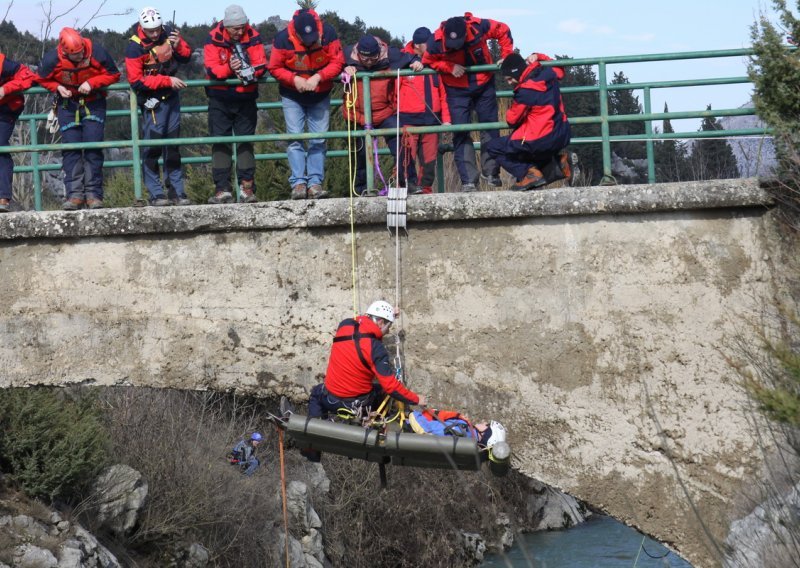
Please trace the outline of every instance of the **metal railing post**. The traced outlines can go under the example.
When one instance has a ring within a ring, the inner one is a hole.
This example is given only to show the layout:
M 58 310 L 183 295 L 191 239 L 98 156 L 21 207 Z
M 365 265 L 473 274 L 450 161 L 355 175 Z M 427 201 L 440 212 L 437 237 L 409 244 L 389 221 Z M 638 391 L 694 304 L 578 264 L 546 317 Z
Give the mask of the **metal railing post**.
M 611 158 L 610 129 L 608 118 L 609 114 L 607 70 L 605 61 L 598 62 L 598 76 L 600 104 L 601 133 L 602 145 L 603 177 L 601 181 L 601 185 L 615 185 L 616 182 L 612 175 Z
M 42 211 L 42 190 L 41 175 L 39 167 L 40 162 L 39 157 L 39 152 L 32 152 L 31 159 L 32 173 L 34 188 L 34 207 L 36 211 Z M 35 146 L 38 145 L 38 132 L 36 118 L 31 118 L 29 121 L 29 127 L 31 144 Z
M 370 83 L 370 77 L 364 77 L 362 81 L 362 92 L 365 122 L 369 127 L 365 129 L 364 148 L 366 171 L 366 190 L 375 190 L 374 175 L 375 167 L 379 167 L 379 164 L 372 162 L 373 156 L 373 141 L 372 130 L 375 126 L 372 122 Z
M 654 154 L 654 143 L 652 138 L 653 132 L 652 120 L 647 120 L 645 123 L 646 135 L 647 139 L 646 146 L 648 169 L 648 181 L 651 185 L 656 182 Z M 644 106 L 645 114 L 649 116 L 652 112 L 651 103 L 651 87 L 644 87 Z
M 142 169 L 139 128 L 138 103 L 136 94 L 132 89 L 129 90 L 130 112 L 131 135 L 132 149 L 133 175 L 135 204 L 144 204 L 142 188 Z

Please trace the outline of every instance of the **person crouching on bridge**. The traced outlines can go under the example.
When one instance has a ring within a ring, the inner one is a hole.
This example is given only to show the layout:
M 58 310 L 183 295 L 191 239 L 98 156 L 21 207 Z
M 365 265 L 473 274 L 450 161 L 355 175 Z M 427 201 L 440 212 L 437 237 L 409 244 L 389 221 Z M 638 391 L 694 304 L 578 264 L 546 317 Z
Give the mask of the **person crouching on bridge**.
M 21 92 L 31 87 L 35 80 L 35 76 L 27 66 L 6 58 L 4 54 L 0 53 L 0 146 L 8 146 L 17 120 L 24 108 L 24 98 Z M 0 213 L 9 212 L 12 199 L 13 169 L 14 165 L 12 155 L 8 153 L 0 154 Z
M 204 46 L 204 60 L 207 80 L 220 81 L 237 78 L 240 84 L 230 85 L 224 84 L 205 87 L 208 98 L 208 125 L 210 137 L 255 135 L 258 117 L 257 105 L 258 91 L 258 81 L 266 72 L 267 61 L 262 39 L 258 31 L 249 24 L 249 20 L 241 6 L 233 4 L 225 8 L 224 19 L 211 30 Z M 213 205 L 233 202 L 232 187 L 230 178 L 233 165 L 233 149 L 230 143 L 214 143 L 212 147 L 212 175 L 216 193 L 207 201 Z M 256 202 L 254 177 L 256 168 L 253 142 L 236 143 L 237 157 L 236 163 L 240 201 L 247 203 Z
M 179 63 L 188 63 L 191 58 L 191 49 L 176 30 L 163 24 L 161 15 L 155 7 L 144 7 L 139 16 L 139 25 L 130 39 L 125 53 L 127 74 L 131 88 L 136 94 L 139 107 L 142 112 L 142 138 L 147 141 L 180 137 L 180 106 L 179 91 L 186 87 L 186 82 L 175 76 Z M 179 146 L 148 146 L 143 149 L 143 178 L 153 206 L 165 206 L 171 204 L 161 180 L 158 161 L 164 153 L 164 178 L 175 191 L 175 205 L 191 205 L 185 193 Z
M 570 182 L 571 172 L 568 154 L 565 150 L 570 141 L 571 132 L 559 88 L 559 80 L 565 75 L 561 67 L 544 67 L 539 62 L 551 60 L 547 55 L 534 54 L 526 61 L 518 52 L 506 57 L 501 66 L 501 73 L 514 89 L 513 101 L 506 114 L 506 121 L 513 130 L 510 135 L 490 140 L 486 146 L 488 152 L 501 166 L 512 174 L 516 180 L 510 189 L 523 191 L 538 188 L 558 179 L 567 178 Z
M 113 59 L 103 47 L 82 36 L 73 28 L 66 27 L 61 30 L 57 47 L 45 54 L 39 67 L 37 82 L 45 88 L 56 94 L 57 116 L 63 143 L 103 142 L 106 111 L 106 92 L 102 89 L 120 80 L 120 73 Z M 63 205 L 63 210 L 75 210 L 83 208 L 98 209 L 103 207 L 103 150 L 99 148 L 80 150 L 63 150 L 62 155 L 66 199 Z
M 318 418 L 337 413 L 342 408 L 355 412 L 364 407 L 375 408 L 384 395 L 388 395 L 404 404 L 425 406 L 425 398 L 404 386 L 398 379 L 382 339 L 392 326 L 396 316 L 394 308 L 386 301 L 376 301 L 371 304 L 364 315 L 346 319 L 339 324 L 332 346 L 324 382 L 315 386 L 312 390 L 309 402 L 309 417 Z M 305 450 L 304 454 L 310 461 L 319 461 L 319 452 Z M 372 385 L 377 378 L 378 385 Z
M 278 33 L 274 41 L 268 65 L 269 71 L 278 82 L 287 133 L 294 134 L 303 133 L 307 128 L 309 132 L 327 132 L 329 128 L 330 110 L 330 95 L 333 85 L 333 80 L 339 77 L 345 62 L 340 42 L 333 27 L 322 21 L 314 10 L 305 9 L 296 11 L 287 27 Z M 295 140 L 289 143 L 287 150 L 290 173 L 291 199 L 319 199 L 329 196 L 323 188 L 326 142 L 324 138 L 307 140 L 308 152 L 304 147 L 304 141 Z

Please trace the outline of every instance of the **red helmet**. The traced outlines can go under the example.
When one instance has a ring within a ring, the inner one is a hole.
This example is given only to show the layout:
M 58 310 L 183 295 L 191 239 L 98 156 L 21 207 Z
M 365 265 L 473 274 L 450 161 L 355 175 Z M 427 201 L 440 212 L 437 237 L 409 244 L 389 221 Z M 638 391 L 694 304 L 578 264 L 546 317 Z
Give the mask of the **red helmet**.
M 64 54 L 73 54 L 82 52 L 84 49 L 83 39 L 79 32 L 72 28 L 64 27 L 59 34 L 59 43 Z

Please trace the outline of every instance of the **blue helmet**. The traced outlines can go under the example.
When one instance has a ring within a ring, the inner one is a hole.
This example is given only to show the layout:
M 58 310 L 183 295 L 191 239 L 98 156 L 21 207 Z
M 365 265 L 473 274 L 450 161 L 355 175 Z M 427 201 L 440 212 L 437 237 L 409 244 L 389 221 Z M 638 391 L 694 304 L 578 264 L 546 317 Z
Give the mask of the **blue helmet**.
M 262 439 L 262 435 L 258 432 L 253 432 L 250 438 L 253 441 L 261 441 Z

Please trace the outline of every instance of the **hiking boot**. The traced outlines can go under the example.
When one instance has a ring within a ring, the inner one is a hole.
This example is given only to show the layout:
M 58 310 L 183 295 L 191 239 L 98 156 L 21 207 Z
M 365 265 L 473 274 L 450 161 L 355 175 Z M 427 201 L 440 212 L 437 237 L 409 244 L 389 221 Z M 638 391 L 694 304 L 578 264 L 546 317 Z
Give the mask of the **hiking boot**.
M 71 197 L 63 203 L 62 209 L 66 211 L 75 211 L 83 208 L 84 204 L 84 199 L 81 197 Z
M 185 196 L 181 197 L 179 197 L 174 200 L 173 203 L 176 206 L 188 206 L 193 204 L 192 201 Z
M 154 207 L 162 207 L 169 206 L 172 204 L 170 200 L 164 197 L 160 197 L 152 200 L 151 199 L 150 205 Z
M 499 175 L 489 175 L 485 176 L 481 175 L 482 179 L 486 182 L 487 185 L 492 186 L 497 188 L 501 188 L 503 184 L 501 179 Z
M 528 170 L 525 176 L 521 179 L 516 181 L 511 187 L 512 190 L 521 191 L 525 191 L 546 185 L 547 181 L 540 170 L 536 166 L 531 166 Z
M 228 191 L 217 191 L 214 196 L 210 197 L 208 200 L 208 204 L 222 204 L 231 203 L 233 199 L 232 193 Z
M 477 186 L 473 183 L 463 183 L 461 187 L 461 192 L 473 192 L 477 191 Z
M 578 171 L 577 165 L 578 163 L 578 157 L 576 153 L 572 152 L 572 153 L 562 150 L 558 155 L 558 164 L 568 186 L 572 186 L 576 175 Z
M 329 197 L 328 192 L 323 189 L 321 185 L 317 184 L 313 184 L 308 187 L 308 197 L 312 199 L 321 199 Z
M 291 193 L 291 199 L 294 200 L 307 199 L 307 184 L 301 183 L 293 186 Z
M 240 189 L 239 198 L 240 202 L 249 203 L 255 203 L 259 201 L 254 194 L 254 184 L 253 180 L 242 180 L 240 184 Z
M 433 194 L 433 190 L 432 187 L 423 187 L 421 191 L 422 194 Z
M 10 199 L 0 198 L 0 213 L 5 213 L 10 212 Z
M 87 208 L 93 210 L 101 209 L 104 207 L 103 200 L 99 198 L 95 197 L 89 197 L 86 201 Z
M 407 194 L 410 195 L 416 195 L 421 194 L 423 193 L 423 189 L 419 186 L 415 184 L 411 183 L 410 182 L 407 186 Z

